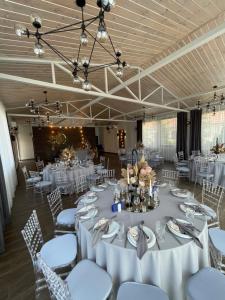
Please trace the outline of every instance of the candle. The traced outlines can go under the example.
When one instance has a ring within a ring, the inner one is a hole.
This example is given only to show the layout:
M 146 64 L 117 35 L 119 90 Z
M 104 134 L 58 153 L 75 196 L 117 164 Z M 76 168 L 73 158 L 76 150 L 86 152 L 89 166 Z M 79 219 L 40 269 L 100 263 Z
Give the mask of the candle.
M 130 184 L 129 177 L 129 170 L 127 166 L 127 180 L 128 186 Z
M 152 197 L 152 187 L 151 180 L 150 178 L 149 187 L 149 196 Z

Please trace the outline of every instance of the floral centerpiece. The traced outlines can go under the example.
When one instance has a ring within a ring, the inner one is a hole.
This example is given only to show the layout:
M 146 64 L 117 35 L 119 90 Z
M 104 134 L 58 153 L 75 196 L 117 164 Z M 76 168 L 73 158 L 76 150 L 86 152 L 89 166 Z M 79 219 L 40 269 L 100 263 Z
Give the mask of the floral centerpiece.
M 140 188 L 141 189 L 146 189 L 153 185 L 156 179 L 156 174 L 154 170 L 149 166 L 147 161 L 145 159 L 143 155 L 141 159 L 141 160 L 135 164 L 134 165 L 128 164 L 126 169 L 124 168 L 121 169 L 121 174 L 123 178 L 119 182 L 123 185 L 132 185 Z
M 214 145 L 212 149 L 209 151 L 211 151 L 215 154 L 218 154 L 225 153 L 225 149 L 224 144 L 225 143 L 219 144 L 218 139 L 217 137 L 216 141 L 216 145 Z
M 71 160 L 75 159 L 76 153 L 73 147 L 72 146 L 64 149 L 63 150 L 61 154 L 61 159 L 66 162 L 70 162 Z

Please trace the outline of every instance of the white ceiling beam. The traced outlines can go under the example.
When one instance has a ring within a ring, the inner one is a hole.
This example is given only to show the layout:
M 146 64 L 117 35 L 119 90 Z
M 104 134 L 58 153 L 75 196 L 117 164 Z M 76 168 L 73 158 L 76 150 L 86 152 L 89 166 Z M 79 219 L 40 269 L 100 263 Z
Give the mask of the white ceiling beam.
M 93 91 L 86 91 L 82 89 L 77 88 L 63 85 L 55 84 L 38 80 L 12 75 L 1 73 L 0 74 L 0 79 L 8 80 L 18 82 L 25 83 L 37 86 L 45 87 L 51 89 L 70 92 L 75 93 L 89 95 L 100 97 L 102 97 L 106 99 L 111 99 L 115 100 L 122 101 L 139 105 L 143 105 L 142 101 L 137 101 L 137 100 L 119 96 L 105 93 L 101 93 Z M 158 104 L 154 103 L 146 102 L 145 106 L 162 108 L 170 110 L 179 111 L 186 111 L 186 110 Z M 83 107 L 79 109 L 82 111 Z M 89 103 L 92 102 L 91 100 Z M 90 106 L 89 104 L 88 107 Z
M 51 119 L 64 119 L 79 120 L 94 121 L 98 121 L 115 122 L 123 122 L 128 123 L 132 122 L 132 123 L 136 121 L 130 120 L 123 120 L 125 119 L 119 120 L 115 120 L 111 118 L 111 119 L 98 118 L 94 119 L 89 117 L 90 118 L 81 117 L 71 116 L 67 116 L 61 115 L 63 116 L 51 116 Z M 46 115 L 36 115 L 24 114 L 8 113 L 8 116 L 17 117 L 34 118 L 46 118 Z
M 151 74 L 163 67 L 169 64 L 183 56 L 200 47 L 212 40 L 225 33 L 225 22 L 222 23 L 222 24 L 218 26 L 197 38 L 192 41 L 179 49 L 170 54 L 156 63 L 143 70 L 140 74 L 135 75 L 113 89 L 113 93 L 120 91 L 124 86 L 124 84 L 127 86 L 142 78 Z M 91 104 L 103 100 L 98 98 L 91 102 Z
M 69 102 L 68 103 L 68 104 L 77 110 L 82 114 L 87 117 L 90 117 L 85 113 L 83 112 L 73 104 Z
M 133 98 L 139 101 L 139 98 L 134 94 L 130 88 L 126 86 L 122 80 L 118 77 L 116 75 L 109 66 L 108 69 L 108 70 L 111 74 L 119 83 L 123 85 L 126 90 L 130 93 Z
M 108 108 L 104 108 L 104 109 L 100 111 L 100 112 L 93 116 L 93 119 L 97 119 L 95 118 L 100 115 L 106 111 L 108 110 Z
M 55 64 L 53 63 L 51 63 L 52 79 L 52 81 L 55 85 L 56 81 L 55 70 Z
M 146 101 L 146 100 L 156 93 L 160 88 L 161 90 L 161 86 L 158 87 L 147 95 L 142 99 L 142 102 Z
M 108 79 L 107 68 L 104 68 L 104 72 L 105 84 L 105 91 L 107 94 L 109 90 L 108 87 Z

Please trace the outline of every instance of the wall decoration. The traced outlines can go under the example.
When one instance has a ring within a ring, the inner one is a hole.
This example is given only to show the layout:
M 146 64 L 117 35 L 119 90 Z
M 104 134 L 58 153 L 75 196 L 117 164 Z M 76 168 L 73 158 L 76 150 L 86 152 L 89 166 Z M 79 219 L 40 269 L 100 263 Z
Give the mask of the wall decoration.
M 119 129 L 117 132 L 118 141 L 119 143 L 119 147 L 120 149 L 124 149 L 125 147 L 126 131 L 123 129 Z

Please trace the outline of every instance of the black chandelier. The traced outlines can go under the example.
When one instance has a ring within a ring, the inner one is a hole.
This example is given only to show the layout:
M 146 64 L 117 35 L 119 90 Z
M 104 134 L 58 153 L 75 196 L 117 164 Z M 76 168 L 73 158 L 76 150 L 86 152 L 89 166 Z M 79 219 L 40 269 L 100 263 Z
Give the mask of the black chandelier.
M 97 0 L 97 5 L 100 9 L 97 16 L 88 19 L 84 19 L 84 8 L 86 4 L 86 0 L 75 0 L 76 4 L 81 10 L 81 21 L 76 22 L 69 25 L 64 26 L 42 33 L 40 31 L 42 24 L 42 20 L 38 15 L 34 14 L 31 15 L 31 20 L 32 24 L 35 29 L 35 33 L 29 30 L 23 25 L 19 24 L 15 24 L 15 32 L 19 37 L 26 36 L 29 38 L 31 36 L 35 38 L 34 53 L 39 56 L 42 56 L 45 52 L 43 44 L 49 48 L 68 65 L 73 76 L 73 82 L 78 85 L 82 80 L 82 88 L 87 91 L 91 90 L 91 84 L 88 79 L 89 72 L 90 73 L 108 66 L 117 65 L 116 74 L 119 78 L 123 76 L 123 70 L 126 65 L 126 61 L 121 61 L 121 56 L 122 52 L 114 47 L 112 40 L 106 28 L 105 19 L 105 13 L 110 11 L 115 5 L 115 0 Z M 81 30 L 79 46 L 77 56 L 75 60 L 69 58 L 49 43 L 45 38 L 47 35 L 65 32 L 77 31 L 75 30 Z M 100 45 L 102 49 L 110 55 L 113 59 L 112 63 L 101 64 L 97 66 L 91 66 L 91 62 L 96 44 Z M 93 42 L 89 58 L 85 57 L 81 59 L 81 48 L 87 46 L 89 37 Z M 98 28 L 96 34 L 94 35 L 86 28 L 96 21 L 98 21 Z M 112 48 L 112 53 L 102 44 L 108 40 Z M 82 79 L 78 74 L 83 74 L 84 79 Z

